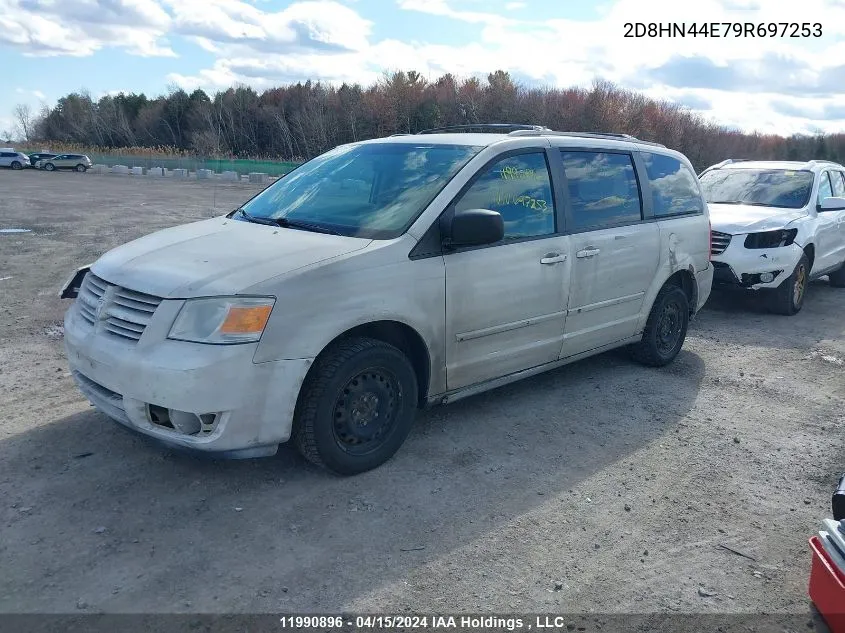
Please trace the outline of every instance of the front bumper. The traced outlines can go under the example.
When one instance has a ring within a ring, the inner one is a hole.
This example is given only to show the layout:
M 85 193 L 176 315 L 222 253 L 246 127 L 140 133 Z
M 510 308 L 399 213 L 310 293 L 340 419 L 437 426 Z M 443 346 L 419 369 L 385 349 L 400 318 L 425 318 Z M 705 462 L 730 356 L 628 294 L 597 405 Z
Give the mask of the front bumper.
M 183 301 L 163 300 L 138 342 L 122 339 L 94 326 L 81 317 L 77 299 L 65 315 L 65 345 L 70 368 L 80 390 L 96 408 L 127 427 L 174 447 L 213 453 L 227 457 L 253 457 L 275 454 L 280 443 L 289 439 L 295 406 L 299 390 L 312 361 L 307 359 L 253 363 L 256 344 L 230 345 L 207 345 L 167 340 L 166 335 Z
M 744 247 L 745 235 L 734 235 L 727 247 L 721 254 L 710 257 L 714 268 L 714 284 L 733 285 L 751 289 L 776 288 L 792 274 L 803 253 L 803 249 L 795 243 L 784 247 L 765 249 L 749 249 Z M 767 282 L 762 280 L 767 274 L 773 277 Z

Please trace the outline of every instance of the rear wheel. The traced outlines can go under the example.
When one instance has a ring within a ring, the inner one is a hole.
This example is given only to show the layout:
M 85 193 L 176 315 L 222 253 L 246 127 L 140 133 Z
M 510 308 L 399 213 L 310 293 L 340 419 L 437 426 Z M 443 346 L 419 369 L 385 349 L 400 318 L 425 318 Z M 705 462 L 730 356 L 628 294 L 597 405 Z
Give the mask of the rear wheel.
M 22 165 L 23 164 L 18 161 L 13 161 L 11 164 L 11 168 L 14 170 L 18 170 L 22 169 Z
M 687 295 L 680 287 L 672 285 L 661 288 L 650 312 L 641 341 L 631 346 L 631 352 L 634 359 L 645 365 L 656 367 L 664 366 L 672 361 L 680 351 L 683 345 L 688 327 L 690 307 Z
M 50 171 L 54 171 L 55 169 L 55 165 L 52 163 L 47 163 L 44 167 L 45 170 Z
M 845 287 L 845 262 L 842 267 L 836 271 L 829 274 L 830 285 L 834 287 L 840 288 Z
M 87 167 L 86 166 L 82 164 L 77 164 L 79 165 L 76 165 L 75 169 L 77 172 L 84 173 L 87 169 Z
M 394 455 L 406 438 L 412 426 L 416 408 L 418 387 L 415 372 L 405 355 L 392 345 L 370 338 L 355 338 L 342 341 L 320 356 L 310 373 L 297 406 L 292 437 L 300 453 L 311 462 L 341 475 L 353 475 L 378 467 Z
M 784 280 L 775 290 L 771 298 L 771 309 L 774 313 L 790 316 L 798 313 L 802 308 L 805 298 L 809 277 L 809 261 L 806 255 L 802 255 L 791 275 Z

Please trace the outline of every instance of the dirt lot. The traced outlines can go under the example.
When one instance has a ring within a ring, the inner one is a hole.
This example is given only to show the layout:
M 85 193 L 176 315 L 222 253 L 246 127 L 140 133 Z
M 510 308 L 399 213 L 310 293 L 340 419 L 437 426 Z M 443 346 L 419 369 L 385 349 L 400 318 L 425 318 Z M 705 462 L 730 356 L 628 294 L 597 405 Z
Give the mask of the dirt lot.
M 807 539 L 830 512 L 830 494 L 845 465 L 844 425 L 845 293 L 821 281 L 812 284 L 804 310 L 794 318 L 769 315 L 742 296 L 716 294 L 693 324 L 685 347 L 675 363 L 659 371 L 642 368 L 619 353 L 607 354 L 418 416 L 417 427 L 396 458 L 380 469 L 355 478 L 340 479 L 307 466 L 290 447 L 265 460 L 225 462 L 174 454 L 125 430 L 88 406 L 72 384 L 63 355 L 60 324 L 65 306 L 55 295 L 71 271 L 112 247 L 153 230 L 229 211 L 257 190 L 244 184 L 206 184 L 87 174 L 2 171 L 0 175 L 0 228 L 31 228 L 31 233 L 0 233 L 0 567 L 0 612 L 320 612 L 373 610 L 398 612 L 795 613 L 809 620 Z

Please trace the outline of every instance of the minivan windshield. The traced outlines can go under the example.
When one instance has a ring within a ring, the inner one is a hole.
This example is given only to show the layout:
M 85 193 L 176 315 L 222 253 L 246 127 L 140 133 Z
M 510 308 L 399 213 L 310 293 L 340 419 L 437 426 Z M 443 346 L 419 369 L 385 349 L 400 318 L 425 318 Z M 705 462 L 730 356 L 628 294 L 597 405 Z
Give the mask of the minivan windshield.
M 298 167 L 243 205 L 243 213 L 236 214 L 234 218 L 252 221 L 273 220 L 281 226 L 372 239 L 390 239 L 401 235 L 451 179 L 481 148 L 475 146 L 385 142 L 340 146 Z
M 700 178 L 700 183 L 708 204 L 740 204 L 797 209 L 803 207 L 808 203 L 812 188 L 814 175 L 812 171 L 798 170 L 737 168 L 739 169 L 717 169 L 703 174 Z

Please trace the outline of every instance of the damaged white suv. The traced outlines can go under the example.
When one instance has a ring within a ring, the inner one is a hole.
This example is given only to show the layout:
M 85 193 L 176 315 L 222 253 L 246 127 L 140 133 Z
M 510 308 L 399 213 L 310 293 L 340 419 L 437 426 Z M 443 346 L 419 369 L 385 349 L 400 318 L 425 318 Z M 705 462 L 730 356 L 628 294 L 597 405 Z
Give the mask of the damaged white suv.
M 705 170 L 698 176 L 709 206 L 712 226 L 711 260 L 714 266 L 714 283 L 768 291 L 771 309 L 777 313 L 793 316 L 803 307 L 808 281 L 827 275 L 832 286 L 845 288 L 845 166 L 825 161 L 793 162 L 726 160 Z

